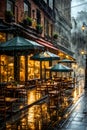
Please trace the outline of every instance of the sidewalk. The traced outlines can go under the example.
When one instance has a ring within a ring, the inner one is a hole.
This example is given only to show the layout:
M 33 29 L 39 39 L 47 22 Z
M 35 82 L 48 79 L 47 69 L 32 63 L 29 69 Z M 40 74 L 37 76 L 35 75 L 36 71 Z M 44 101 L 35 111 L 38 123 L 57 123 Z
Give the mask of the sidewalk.
M 61 125 L 62 128 L 61 129 L 57 128 L 59 130 L 87 130 L 87 89 L 86 89 L 83 96 L 80 98 L 74 110 L 74 112 L 73 110 L 66 122 L 62 127 Z

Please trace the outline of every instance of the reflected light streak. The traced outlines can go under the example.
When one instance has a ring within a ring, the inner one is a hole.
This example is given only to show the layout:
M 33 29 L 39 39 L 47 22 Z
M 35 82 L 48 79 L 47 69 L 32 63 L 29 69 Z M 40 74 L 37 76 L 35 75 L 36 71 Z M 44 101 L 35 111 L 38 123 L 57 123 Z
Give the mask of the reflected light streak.
M 32 92 L 28 93 L 28 104 L 30 104 L 34 102 L 35 100 L 35 91 L 30 91 Z
M 38 128 L 36 129 L 41 130 L 41 125 L 42 127 L 43 120 L 46 120 L 48 116 L 47 113 L 47 104 L 43 104 L 41 105 L 36 105 L 30 108 L 29 107 L 28 114 L 28 120 L 29 128 L 31 128 L 31 130 L 35 130 L 35 128 Z
M 76 89 L 74 92 L 74 103 L 77 99 Z
M 32 130 L 35 128 L 34 123 L 35 119 L 34 116 L 35 118 L 34 107 L 30 107 L 32 108 L 29 108 L 28 115 L 28 124 L 31 126 L 29 127 L 33 129 Z

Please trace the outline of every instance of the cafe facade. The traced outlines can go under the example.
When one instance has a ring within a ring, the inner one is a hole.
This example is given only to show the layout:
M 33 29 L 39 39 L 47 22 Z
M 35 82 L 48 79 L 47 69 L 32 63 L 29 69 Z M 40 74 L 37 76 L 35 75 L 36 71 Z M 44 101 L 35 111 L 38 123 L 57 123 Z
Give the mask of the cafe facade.
M 8 82 L 12 80 L 21 81 L 26 81 L 32 79 L 38 79 L 42 78 L 43 79 L 45 74 L 47 78 L 50 78 L 50 72 L 48 71 L 45 73 L 45 68 L 47 68 L 50 66 L 54 65 L 59 60 L 51 61 L 53 60 L 47 61 L 42 61 L 42 71 L 40 68 L 40 61 L 32 60 L 29 58 L 33 55 L 39 52 L 47 50 L 61 57 L 59 58 L 62 59 L 66 57 L 70 59 L 74 59 L 73 56 L 73 52 L 71 52 L 66 46 L 64 49 L 65 43 L 63 47 L 59 44 L 58 43 L 58 39 L 56 40 L 54 36 L 55 30 L 55 22 L 56 18 L 55 13 L 55 2 L 56 1 L 52 0 L 50 4 L 50 0 L 46 1 L 47 0 L 38 0 L 40 1 L 32 0 L 2 0 L 4 1 L 0 1 L 1 8 L 0 9 L 0 44 L 3 44 L 17 37 L 21 37 L 25 39 L 31 40 L 32 43 L 35 42 L 43 47 L 41 48 L 36 48 L 34 47 L 33 49 L 29 48 L 29 50 L 25 49 L 20 49 L 19 51 L 17 47 L 16 46 L 17 51 L 11 51 L 8 44 L 8 49 L 0 53 L 0 82 Z M 53 44 L 55 43 L 54 40 L 58 44 Z M 61 39 L 65 38 L 61 36 Z M 11 42 L 14 44 L 14 41 Z

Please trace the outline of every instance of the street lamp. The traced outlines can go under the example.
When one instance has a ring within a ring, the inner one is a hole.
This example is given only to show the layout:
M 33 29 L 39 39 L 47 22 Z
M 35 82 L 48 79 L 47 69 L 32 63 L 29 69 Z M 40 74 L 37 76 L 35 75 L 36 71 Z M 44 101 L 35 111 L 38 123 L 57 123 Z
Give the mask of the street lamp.
M 82 28 L 83 33 L 85 29 L 85 23 L 83 23 Z
M 81 53 L 83 55 L 85 55 L 85 84 L 84 88 L 87 88 L 87 51 L 86 50 L 82 50 Z M 83 22 L 82 29 L 83 33 L 85 29 L 85 27 L 87 27 L 87 24 L 86 26 L 85 22 Z M 85 48 L 86 48 L 86 47 L 85 46 Z

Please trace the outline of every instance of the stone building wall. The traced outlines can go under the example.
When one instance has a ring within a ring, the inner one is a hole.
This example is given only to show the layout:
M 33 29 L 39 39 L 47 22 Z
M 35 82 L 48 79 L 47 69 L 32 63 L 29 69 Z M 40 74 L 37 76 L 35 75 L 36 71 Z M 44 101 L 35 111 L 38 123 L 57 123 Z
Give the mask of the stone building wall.
M 71 0 L 66 0 L 68 1 L 64 0 L 55 0 L 55 15 L 56 13 L 55 17 L 56 15 L 55 31 L 56 32 L 58 33 L 60 37 L 62 37 L 64 40 L 61 41 L 63 42 L 65 40 L 66 41 L 68 42 L 64 43 L 65 47 L 68 47 L 70 50 L 71 46 L 71 27 L 72 29 L 71 20 Z

